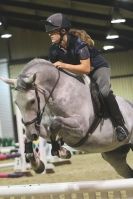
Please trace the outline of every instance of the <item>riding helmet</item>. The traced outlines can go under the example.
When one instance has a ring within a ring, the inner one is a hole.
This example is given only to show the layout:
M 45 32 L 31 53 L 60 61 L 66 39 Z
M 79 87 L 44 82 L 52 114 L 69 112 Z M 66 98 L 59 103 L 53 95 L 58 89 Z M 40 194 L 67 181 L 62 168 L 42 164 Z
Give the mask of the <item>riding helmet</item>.
M 48 17 L 45 22 L 45 26 L 46 32 L 50 32 L 56 30 L 64 29 L 69 30 L 71 26 L 71 24 L 69 20 L 68 20 L 66 16 L 61 13 L 58 13 L 54 14 Z

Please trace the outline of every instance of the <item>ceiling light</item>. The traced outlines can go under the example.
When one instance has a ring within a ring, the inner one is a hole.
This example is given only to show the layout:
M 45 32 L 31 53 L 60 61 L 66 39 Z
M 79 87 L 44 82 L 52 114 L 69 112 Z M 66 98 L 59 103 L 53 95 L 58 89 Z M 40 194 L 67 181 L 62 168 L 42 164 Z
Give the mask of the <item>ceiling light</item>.
M 1 34 L 1 38 L 6 39 L 13 37 L 12 36 L 12 34 L 6 31 L 5 31 Z
M 1 27 L 2 23 L 0 20 L 0 25 Z
M 114 39 L 119 38 L 119 35 L 115 34 L 116 35 L 112 35 L 108 34 L 106 37 L 106 39 Z
M 116 18 L 118 19 L 112 18 L 111 23 L 122 23 L 126 22 L 126 19 L 122 18 Z
M 107 34 L 106 39 L 114 39 L 119 38 L 119 36 L 117 32 L 115 30 L 111 29 Z
M 104 45 L 103 48 L 105 50 L 110 50 L 115 48 L 114 45 L 112 45 L 106 44 L 108 45 Z
M 115 9 L 114 7 L 114 11 L 113 11 L 111 23 L 122 23 L 126 22 L 126 20 L 122 15 L 119 10 L 120 9 L 116 7 Z

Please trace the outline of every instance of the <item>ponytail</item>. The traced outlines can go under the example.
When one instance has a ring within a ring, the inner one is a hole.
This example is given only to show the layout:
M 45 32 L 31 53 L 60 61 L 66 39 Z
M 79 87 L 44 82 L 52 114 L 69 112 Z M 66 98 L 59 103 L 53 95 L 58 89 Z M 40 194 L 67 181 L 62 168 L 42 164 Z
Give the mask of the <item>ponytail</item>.
M 87 44 L 92 47 L 93 45 L 94 47 L 94 42 L 91 38 L 87 33 L 85 30 L 74 29 L 70 29 L 69 32 L 70 33 L 75 36 L 78 37 Z

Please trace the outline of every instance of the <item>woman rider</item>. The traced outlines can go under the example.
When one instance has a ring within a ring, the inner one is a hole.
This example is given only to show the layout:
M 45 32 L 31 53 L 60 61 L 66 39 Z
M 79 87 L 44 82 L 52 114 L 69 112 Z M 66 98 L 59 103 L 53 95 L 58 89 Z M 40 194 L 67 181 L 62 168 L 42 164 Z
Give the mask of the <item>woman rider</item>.
M 51 39 L 52 43 L 50 50 L 49 57 L 50 61 L 52 62 L 55 67 L 64 69 L 74 73 L 81 74 L 90 74 L 97 84 L 107 106 L 110 114 L 111 120 L 115 128 L 115 132 L 118 140 L 122 141 L 127 138 L 128 132 L 124 124 L 124 120 L 114 95 L 110 88 L 111 87 L 110 80 L 110 68 L 108 63 L 105 59 L 94 46 L 94 42 L 87 33 L 83 30 L 70 29 L 71 27 L 70 21 L 66 17 L 66 16 L 60 13 L 56 13 L 47 18 L 45 22 L 45 28 Z

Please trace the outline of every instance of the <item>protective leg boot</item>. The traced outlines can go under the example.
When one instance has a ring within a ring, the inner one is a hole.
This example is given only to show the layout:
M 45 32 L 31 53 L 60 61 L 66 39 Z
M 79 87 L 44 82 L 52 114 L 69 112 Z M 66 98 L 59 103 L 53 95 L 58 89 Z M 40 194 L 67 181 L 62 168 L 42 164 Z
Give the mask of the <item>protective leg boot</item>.
M 118 141 L 122 141 L 127 138 L 128 134 L 128 131 L 124 124 L 125 123 L 122 115 L 116 100 L 114 94 L 113 96 L 113 92 L 111 90 L 108 96 L 108 97 L 105 98 L 105 102 L 107 106 L 111 119 L 112 123 L 115 128 L 116 138 L 117 136 Z

